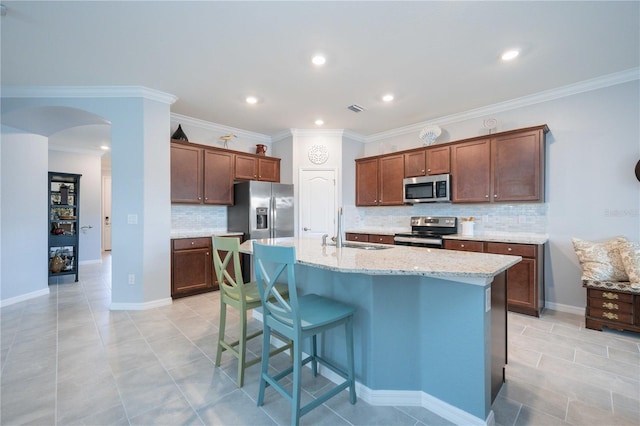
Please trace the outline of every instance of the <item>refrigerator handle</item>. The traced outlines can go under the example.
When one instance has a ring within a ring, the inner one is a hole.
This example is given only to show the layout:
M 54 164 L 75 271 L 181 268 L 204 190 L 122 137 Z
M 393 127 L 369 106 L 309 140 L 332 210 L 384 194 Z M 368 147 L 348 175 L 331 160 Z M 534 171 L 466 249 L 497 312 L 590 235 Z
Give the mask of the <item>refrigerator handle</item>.
M 270 218 L 271 222 L 270 231 L 270 238 L 275 238 L 276 236 L 276 223 L 275 218 L 276 220 L 275 201 L 275 197 L 272 195 L 270 199 Z

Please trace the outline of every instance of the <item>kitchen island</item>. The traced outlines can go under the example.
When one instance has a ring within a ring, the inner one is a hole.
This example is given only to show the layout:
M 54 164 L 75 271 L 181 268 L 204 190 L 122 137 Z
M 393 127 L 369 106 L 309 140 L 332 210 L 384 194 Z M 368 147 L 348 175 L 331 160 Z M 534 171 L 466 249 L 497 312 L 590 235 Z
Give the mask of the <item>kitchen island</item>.
M 300 293 L 317 293 L 358 307 L 354 318 L 356 374 L 358 396 L 373 405 L 410 405 L 423 406 L 457 424 L 494 424 L 491 404 L 503 382 L 506 359 L 506 315 L 505 270 L 520 261 L 521 257 L 429 249 L 405 246 L 385 246 L 381 249 L 374 249 L 379 245 L 350 243 L 353 247 L 322 246 L 320 240 L 291 238 L 256 240 L 265 244 L 295 246 L 297 258 L 296 275 Z M 325 355 L 344 365 L 345 359 L 343 344 L 335 343 L 344 336 L 328 334 L 323 339 Z M 252 240 L 242 243 L 241 252 L 252 254 Z M 332 374 L 322 371 L 329 379 Z

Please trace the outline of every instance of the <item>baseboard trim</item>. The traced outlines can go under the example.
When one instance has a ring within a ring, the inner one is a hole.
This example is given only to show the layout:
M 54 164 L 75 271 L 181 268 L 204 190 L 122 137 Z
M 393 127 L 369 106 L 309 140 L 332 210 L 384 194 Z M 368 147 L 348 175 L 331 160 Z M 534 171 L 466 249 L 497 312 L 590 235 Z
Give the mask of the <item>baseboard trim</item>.
M 1 308 L 17 303 L 41 296 L 47 295 L 51 292 L 48 287 L 44 289 L 28 293 L 18 296 L 3 300 L 0 300 L 0 308 Z
M 140 303 L 111 303 L 109 309 L 113 311 L 118 310 L 145 310 L 170 305 L 172 304 L 172 298 L 166 298 L 153 301 L 146 302 Z
M 576 307 L 577 306 L 555 303 L 546 301 L 545 304 L 545 308 L 548 309 L 563 312 L 584 316 L 586 312 L 586 308 Z

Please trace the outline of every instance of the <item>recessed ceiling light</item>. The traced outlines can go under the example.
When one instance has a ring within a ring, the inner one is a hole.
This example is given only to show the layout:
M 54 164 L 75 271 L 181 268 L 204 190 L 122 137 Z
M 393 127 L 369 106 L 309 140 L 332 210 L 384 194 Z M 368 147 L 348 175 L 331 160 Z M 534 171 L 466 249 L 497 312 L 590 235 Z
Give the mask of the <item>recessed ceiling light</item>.
M 321 119 L 317 119 L 316 121 L 315 119 L 315 123 L 317 126 L 321 126 L 324 125 L 324 121 Z
M 315 55 L 312 59 L 312 63 L 315 65 L 320 66 L 324 65 L 326 63 L 326 59 L 325 56 L 321 55 Z
M 246 102 L 250 104 L 256 104 L 258 101 L 259 100 L 255 97 L 253 96 L 249 96 L 246 98 Z
M 109 150 L 110 148 L 109 146 L 103 145 L 100 147 L 102 150 Z
M 383 96 L 382 99 L 385 102 L 389 102 L 393 101 L 394 97 L 392 94 L 387 94 Z
M 505 61 L 509 61 L 515 59 L 519 54 L 520 53 L 519 50 L 515 49 L 511 49 L 506 51 L 502 54 L 501 59 Z

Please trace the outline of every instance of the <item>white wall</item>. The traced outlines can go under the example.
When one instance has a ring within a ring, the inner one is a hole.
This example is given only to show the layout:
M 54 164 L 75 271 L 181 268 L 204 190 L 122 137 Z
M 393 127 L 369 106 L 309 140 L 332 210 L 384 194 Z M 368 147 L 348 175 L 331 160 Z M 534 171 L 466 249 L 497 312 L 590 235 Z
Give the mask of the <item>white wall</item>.
M 26 133 L 3 126 L 0 147 L 0 157 L 2 176 L 0 184 L 0 232 L 2 236 L 0 243 L 0 307 L 35 296 L 48 293 L 48 255 L 47 250 L 48 228 L 47 222 L 48 208 L 47 137 Z
M 548 123 L 551 132 L 547 136 L 546 184 L 547 230 L 549 241 L 546 252 L 546 269 L 545 273 L 546 299 L 550 307 L 578 312 L 585 308 L 586 297 L 580 281 L 581 271 L 571 244 L 572 237 L 594 240 L 604 240 L 619 234 L 636 241 L 640 240 L 640 185 L 633 173 L 635 164 L 640 158 L 640 84 L 638 80 L 493 114 L 489 117 L 481 117 L 443 125 L 443 133 L 437 142 L 447 142 L 487 134 L 482 122 L 487 118 L 497 118 L 499 125 L 498 132 Z M 366 156 L 391 152 L 390 147 L 400 150 L 422 146 L 415 134 L 389 138 L 367 143 L 364 150 Z M 493 210 L 505 211 L 505 205 L 465 205 L 469 209 L 481 209 L 491 216 Z M 526 209 L 526 205 L 515 205 L 513 210 Z M 405 208 L 401 207 L 394 211 L 402 215 Z
M 80 221 L 79 226 L 92 226 L 92 229 L 79 230 L 79 249 L 78 260 L 80 264 L 101 262 L 101 157 L 97 154 L 87 154 L 49 150 L 48 171 L 66 173 L 81 174 L 80 183 Z M 51 139 L 56 135 L 52 135 Z

